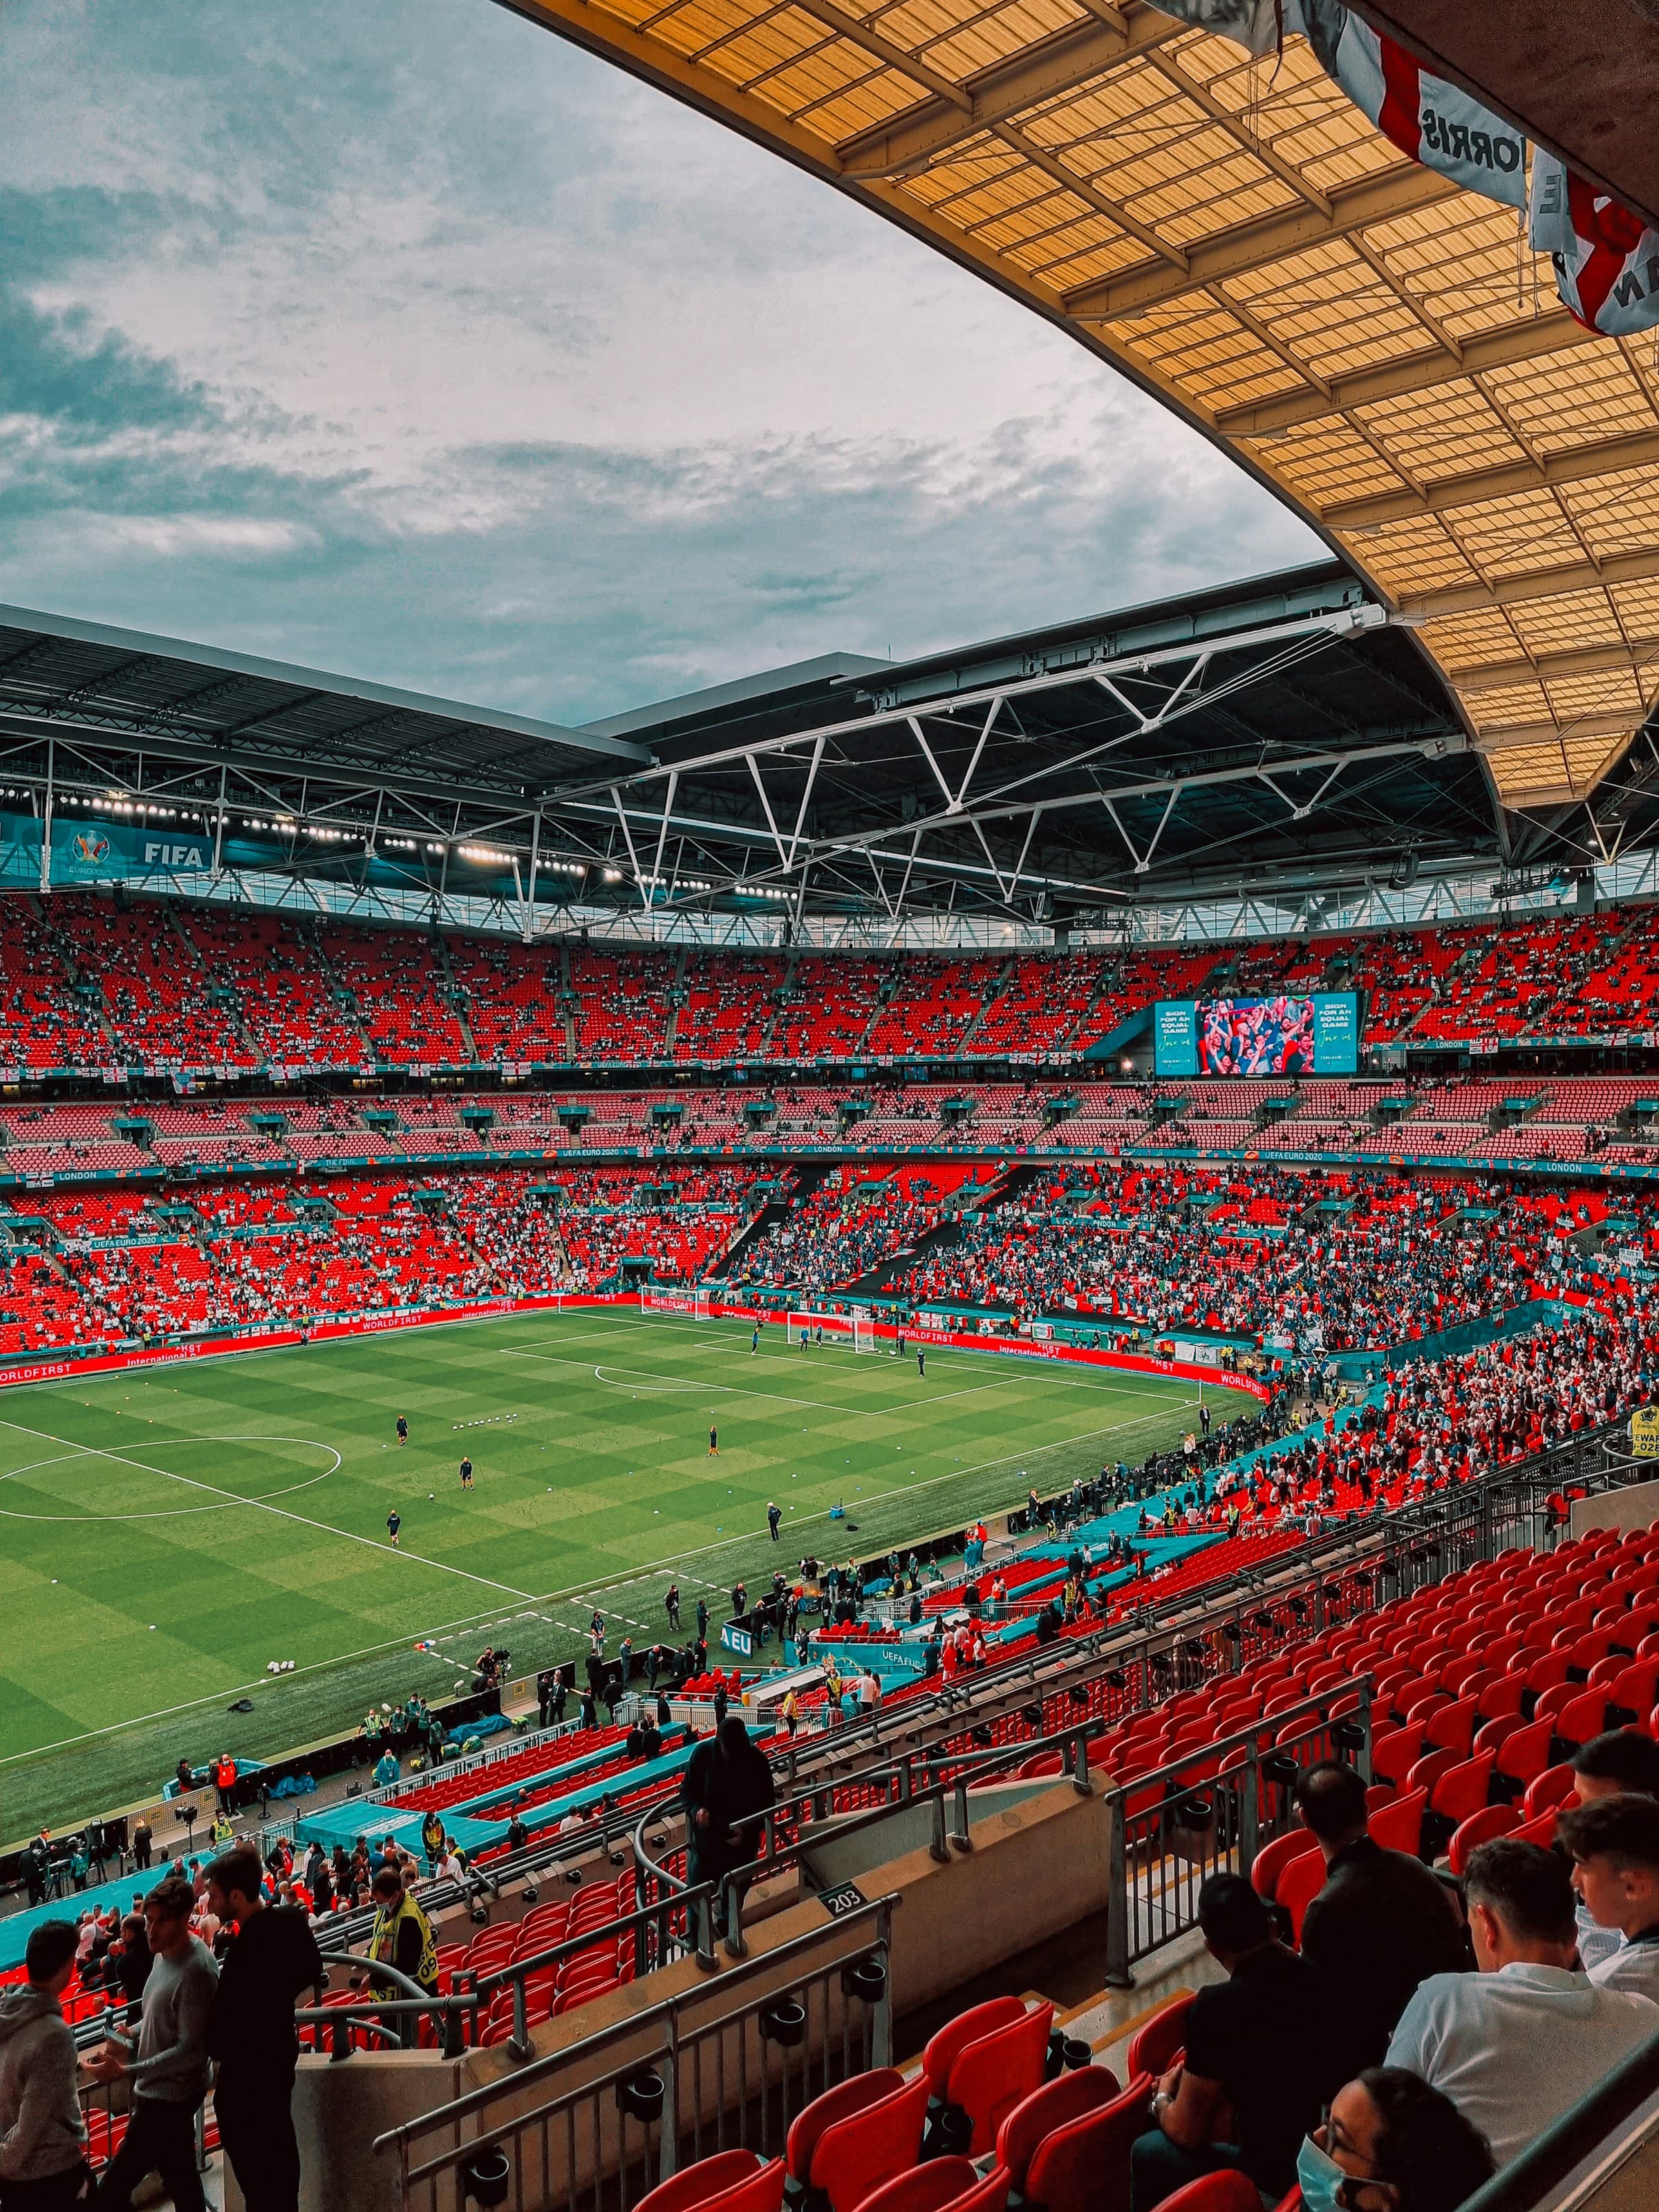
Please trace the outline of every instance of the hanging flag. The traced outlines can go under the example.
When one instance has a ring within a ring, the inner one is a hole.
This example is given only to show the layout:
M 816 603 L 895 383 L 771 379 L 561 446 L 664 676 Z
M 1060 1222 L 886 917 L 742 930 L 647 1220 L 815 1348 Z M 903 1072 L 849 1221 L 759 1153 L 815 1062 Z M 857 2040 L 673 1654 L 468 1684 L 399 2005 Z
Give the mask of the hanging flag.
M 1403 47 L 1352 14 L 1337 0 L 1304 0 L 1300 23 L 1322 64 L 1375 125 L 1403 152 L 1424 166 L 1492 199 L 1519 208 L 1526 204 L 1526 141 L 1523 134 L 1457 87 L 1422 69 Z
M 1157 0 L 1163 11 L 1195 27 L 1229 39 L 1255 57 L 1279 51 L 1287 35 L 1305 34 L 1321 64 L 1384 135 L 1414 161 L 1495 200 L 1519 208 L 1526 204 L 1526 142 L 1524 135 L 1457 87 L 1424 70 L 1405 49 L 1349 12 L 1343 0 Z
M 1573 173 L 1553 154 L 1534 149 L 1528 237 L 1534 250 L 1551 254 L 1562 303 L 1586 327 L 1606 335 L 1627 336 L 1659 327 L 1659 232 Z

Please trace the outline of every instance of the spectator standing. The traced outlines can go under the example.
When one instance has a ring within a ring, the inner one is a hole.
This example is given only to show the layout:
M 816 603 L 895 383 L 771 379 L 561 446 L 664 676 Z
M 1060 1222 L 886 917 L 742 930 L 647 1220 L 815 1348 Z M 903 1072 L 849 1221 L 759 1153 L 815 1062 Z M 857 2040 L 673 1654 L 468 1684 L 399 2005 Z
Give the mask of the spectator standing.
M 1499 2166 L 1506 2165 L 1643 2042 L 1659 2031 L 1659 2007 L 1643 1996 L 1596 1987 L 1575 1966 L 1577 1942 L 1573 1893 L 1566 1864 L 1555 1853 L 1504 1837 L 1475 1849 L 1465 1871 L 1465 1898 L 1479 1973 L 1436 1975 L 1423 1984 L 1406 2008 L 1389 2045 L 1388 2064 L 1404 2068 L 1444 2092 L 1489 2142 Z
M 150 1866 L 152 1844 L 152 1831 L 146 1819 L 141 1814 L 131 1832 L 130 1838 L 134 1861 L 135 1870 L 147 1870 Z
M 95 2201 L 100 2212 L 130 2206 L 135 2188 L 151 2173 L 158 2173 L 176 2212 L 204 2212 L 205 2199 L 197 2164 L 195 2118 L 210 2083 L 207 2033 L 219 1976 L 212 1954 L 191 1930 L 195 1898 L 190 1883 L 175 1875 L 162 1881 L 145 1898 L 143 1916 L 152 1963 L 143 1990 L 142 2017 L 137 2045 L 112 2035 L 106 2047 L 105 2078 L 125 2073 L 131 2093 L 127 2130 L 100 2179 Z
M 769 1761 L 753 1746 L 743 1719 L 732 1715 L 723 1721 L 715 1737 L 699 1744 L 685 1769 L 681 1794 L 688 1820 L 688 1884 L 721 1883 L 726 1875 L 757 1856 L 763 1817 L 776 1798 Z M 716 1890 L 714 1913 L 715 1923 L 723 1929 L 724 1888 Z
M 1380 1846 L 1368 1835 L 1366 1787 L 1358 1772 L 1339 1761 L 1321 1761 L 1303 1771 L 1295 1794 L 1302 1821 L 1316 1838 L 1327 1869 L 1325 1885 L 1307 1909 L 1301 1939 L 1301 1954 L 1323 1970 L 1331 1986 L 1343 1991 L 1352 2033 L 1350 2061 L 1357 2068 L 1380 2064 L 1401 2014 L 1419 1984 L 1431 1974 L 1462 1972 L 1469 1964 L 1467 1942 L 1450 1893 L 1416 1857 Z
M 290 2107 L 299 2048 L 292 2014 L 300 1992 L 324 1982 L 325 1971 L 307 1917 L 293 1907 L 271 1907 L 264 1902 L 258 1856 L 251 1846 L 239 1846 L 214 1862 L 208 1870 L 208 1895 L 212 1909 L 238 1931 L 222 1953 L 220 1980 L 209 2027 L 209 2048 L 218 2066 L 214 2102 L 222 2142 L 241 2190 L 246 2212 L 297 2212 L 301 2165 Z
M 63 2212 L 82 2201 L 89 2179 L 84 2156 L 86 2132 L 76 2091 L 76 2058 L 73 2035 L 63 2015 L 60 1997 L 75 1972 L 77 1936 L 72 1923 L 48 1920 L 33 1928 L 26 1942 L 26 1983 L 0 1990 L 0 2212 Z
M 436 1937 L 424 1909 L 407 1889 L 401 1871 L 388 1865 L 378 1871 L 371 1886 L 377 1909 L 368 1953 L 372 1960 L 391 1966 L 431 1996 L 437 1996 Z M 419 2018 L 411 2014 L 392 2014 L 385 2021 L 405 2048 L 416 2047 Z M 447 1837 L 441 1869 L 447 1869 L 453 1845 Z M 408 1992 L 394 1988 L 392 1994 L 401 1998 Z
M 1345 2021 L 1320 1969 L 1280 1944 L 1267 1907 L 1243 1876 L 1222 1872 L 1207 1877 L 1199 1893 L 1199 1923 L 1208 1949 L 1229 1975 L 1225 1983 L 1200 1990 L 1188 2016 L 1184 2062 L 1164 2075 L 1152 2103 L 1153 2128 L 1136 2140 L 1131 2153 L 1131 2212 L 1146 2212 L 1187 2183 L 1218 2168 L 1240 2167 L 1268 2199 L 1279 2199 L 1296 2180 L 1299 2147 L 1319 2122 L 1322 2107 L 1346 2077 Z M 1229 2110 L 1229 2141 L 1218 2140 L 1216 2131 Z

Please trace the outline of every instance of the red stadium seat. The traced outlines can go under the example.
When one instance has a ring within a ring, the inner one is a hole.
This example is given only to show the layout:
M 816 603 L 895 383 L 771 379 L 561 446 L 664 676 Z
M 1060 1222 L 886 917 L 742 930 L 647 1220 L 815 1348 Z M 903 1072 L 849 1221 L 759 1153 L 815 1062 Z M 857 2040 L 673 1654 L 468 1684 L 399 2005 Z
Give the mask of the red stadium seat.
M 1521 1824 L 1520 1816 L 1514 1806 L 1486 1806 L 1464 1820 L 1454 1832 L 1448 1846 L 1448 1860 L 1451 1872 L 1461 1879 L 1467 1867 L 1468 1855 L 1477 1845 L 1515 1831 Z
M 963 2156 L 948 2156 L 932 2160 L 888 2182 L 864 2199 L 858 2212 L 939 2212 L 973 2188 L 980 2179 L 972 2160 Z
M 992 2149 L 1003 2119 L 1042 2082 L 1054 2007 L 1047 2002 L 1035 2006 L 1021 2018 L 968 2044 L 959 2051 L 950 2070 L 945 2102 L 966 2112 L 973 2128 L 967 2154 L 981 2159 Z
M 924 2072 L 899 2089 L 825 2128 L 814 2147 L 808 2179 L 811 2188 L 825 2191 L 833 2212 L 851 2212 L 879 2185 L 918 2163 L 928 2098 L 928 2081 Z
M 818 2143 L 826 2130 L 905 2087 L 904 2076 L 890 2066 L 854 2075 L 806 2105 L 790 2124 L 786 2142 L 785 2158 L 792 2193 L 806 2190 Z
M 657 2186 L 635 2205 L 634 2212 L 694 2212 L 707 2202 L 759 2173 L 763 2163 L 755 2152 L 745 2149 L 735 2149 L 707 2156 Z
M 1045 2136 L 1061 2125 L 1117 2098 L 1122 2093 L 1116 2077 L 1108 2068 L 1091 2065 L 1065 2071 L 1033 2091 L 1006 2116 L 998 2132 L 994 2164 L 1010 2175 L 1012 2188 L 1023 2194 L 1029 2161 Z
M 1246 2175 L 1237 2170 L 1224 2170 L 1200 2177 L 1163 2199 L 1158 2212 L 1261 2212 L 1261 2194 Z
M 1156 2081 L 1170 2069 L 1184 2047 L 1186 2027 L 1194 1999 L 1190 1992 L 1171 2000 L 1139 2028 L 1128 2045 L 1126 2061 L 1131 2086 L 1143 2076 Z
M 1122 2096 L 1060 2127 L 1042 2140 L 1028 2166 L 1024 2197 L 1029 2203 L 1043 2206 L 1046 2212 L 1128 2212 L 1130 2152 L 1134 2140 L 1146 2129 L 1147 2111 L 1145 2090 L 1133 2084 Z

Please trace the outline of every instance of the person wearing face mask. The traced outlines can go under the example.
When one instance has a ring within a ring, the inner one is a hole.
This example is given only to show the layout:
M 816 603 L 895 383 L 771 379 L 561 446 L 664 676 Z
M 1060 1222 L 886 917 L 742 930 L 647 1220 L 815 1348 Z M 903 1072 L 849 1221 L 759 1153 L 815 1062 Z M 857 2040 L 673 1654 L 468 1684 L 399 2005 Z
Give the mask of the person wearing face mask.
M 1337 2093 L 1324 2124 L 1304 2140 L 1297 2166 L 1301 2212 L 1453 2212 L 1492 2176 L 1495 2166 L 1489 2144 L 1447 2097 L 1410 2073 L 1396 2068 L 1368 2069 Z
M 1632 1793 L 1607 1796 L 1561 1813 L 1556 1838 L 1573 1862 L 1573 1887 L 1599 1929 L 1611 1929 L 1618 1937 L 1617 1948 L 1588 1971 L 1590 1981 L 1601 1988 L 1630 1990 L 1659 2002 L 1659 1801 Z
M 1470 1855 L 1464 1877 L 1465 1902 L 1479 1973 L 1440 1973 L 1425 1979 L 1408 2003 L 1390 2042 L 1386 2064 L 1406 2069 L 1445 2093 L 1487 2139 L 1500 2167 L 1514 2159 L 1630 2054 L 1659 2033 L 1659 2006 L 1642 1996 L 1594 1985 L 1577 1966 L 1575 1899 L 1566 1863 L 1553 1852 L 1507 1836 L 1478 1847 Z
M 1573 1776 L 1573 1803 L 1582 1806 L 1610 1796 L 1634 1794 L 1659 1800 L 1659 1742 L 1628 1729 L 1607 1732 L 1582 1745 L 1571 1761 Z M 1612 1959 L 1620 1948 L 1621 1938 L 1617 1926 L 1599 1926 L 1581 1898 L 1577 1914 L 1580 1962 L 1587 1974 Z

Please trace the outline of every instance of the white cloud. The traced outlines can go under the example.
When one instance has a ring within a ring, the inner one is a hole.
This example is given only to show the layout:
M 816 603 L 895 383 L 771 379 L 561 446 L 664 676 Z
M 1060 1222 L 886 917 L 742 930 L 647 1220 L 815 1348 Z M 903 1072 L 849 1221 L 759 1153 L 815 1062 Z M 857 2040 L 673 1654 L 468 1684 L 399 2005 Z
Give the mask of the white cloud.
M 42 314 L 80 317 L 82 356 L 112 337 L 201 391 L 204 413 L 124 447 L 118 427 L 63 485 L 61 514 L 15 534 L 0 586 L 32 560 L 67 610 L 264 649 L 565 715 L 835 647 L 904 653 L 1269 567 L 1316 551 L 1311 535 L 1221 456 L 1061 334 L 813 180 L 483 0 L 289 0 L 278 24 L 227 0 L 21 0 L 6 32 L 35 94 L 0 151 L 0 178 L 25 234 L 27 297 Z M 236 553 L 245 588 L 227 592 L 212 554 Z M 38 455 L 39 426 L 21 427 L 15 447 Z M 282 592 L 257 596 L 261 559 Z

